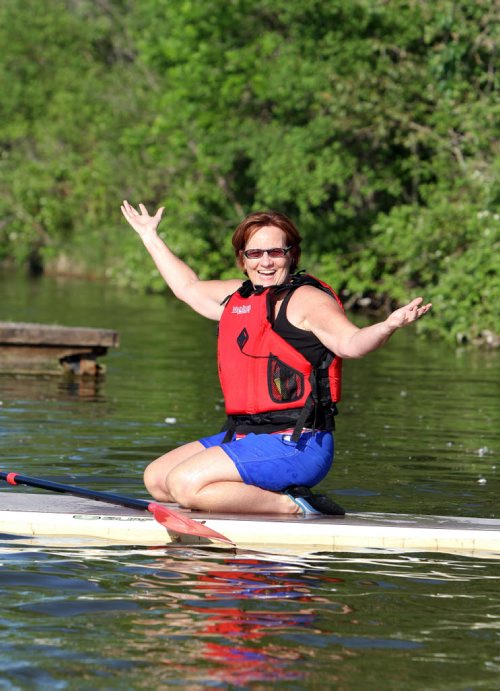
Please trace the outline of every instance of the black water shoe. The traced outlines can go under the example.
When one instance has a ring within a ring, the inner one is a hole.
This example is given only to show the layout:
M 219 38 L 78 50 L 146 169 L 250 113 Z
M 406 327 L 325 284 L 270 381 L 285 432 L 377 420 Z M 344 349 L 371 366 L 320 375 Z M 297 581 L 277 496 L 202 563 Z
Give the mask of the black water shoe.
M 304 515 L 321 515 L 344 516 L 346 511 L 339 505 L 330 499 L 325 495 L 318 495 L 313 493 L 310 488 L 303 486 L 293 486 L 288 488 L 283 492 L 292 499 L 300 508 Z

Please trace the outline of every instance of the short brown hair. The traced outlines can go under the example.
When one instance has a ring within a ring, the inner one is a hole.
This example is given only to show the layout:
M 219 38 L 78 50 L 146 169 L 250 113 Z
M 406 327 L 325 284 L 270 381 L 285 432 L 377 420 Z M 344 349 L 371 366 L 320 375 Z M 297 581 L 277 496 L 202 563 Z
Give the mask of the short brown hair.
M 285 234 L 286 238 L 286 245 L 293 247 L 290 251 L 291 261 L 290 272 L 296 272 L 301 254 L 300 243 L 302 239 L 296 227 L 290 218 L 283 214 L 275 211 L 261 211 L 251 213 L 244 218 L 237 227 L 232 238 L 232 244 L 234 248 L 237 265 L 243 269 L 243 262 L 241 257 L 241 253 L 244 249 L 248 241 L 256 231 L 265 226 L 272 226 L 280 228 Z

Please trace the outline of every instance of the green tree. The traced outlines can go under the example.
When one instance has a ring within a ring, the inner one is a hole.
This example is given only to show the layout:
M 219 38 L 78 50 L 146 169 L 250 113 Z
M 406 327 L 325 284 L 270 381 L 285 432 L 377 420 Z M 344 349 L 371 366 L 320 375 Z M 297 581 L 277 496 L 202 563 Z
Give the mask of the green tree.
M 500 117 L 495 87 L 498 8 L 486 0 L 436 0 L 431 4 L 414 0 L 344 0 L 202 0 L 48 0 L 44 14 L 37 15 L 35 0 L 4 3 L 0 9 L 0 50 L 3 58 L 0 142 L 0 231 L 4 255 L 24 260 L 35 246 L 45 259 L 65 254 L 112 273 L 114 279 L 159 291 L 164 287 L 136 238 L 122 227 L 117 207 L 122 198 L 166 207 L 161 229 L 173 250 L 186 258 L 203 277 L 234 273 L 229 233 L 244 213 L 260 208 L 278 208 L 296 219 L 305 240 L 304 266 L 334 283 L 352 307 L 369 301 L 389 306 L 421 290 L 435 301 L 433 315 L 421 327 L 454 340 L 479 339 L 485 331 L 496 332 L 498 221 L 498 155 L 495 126 Z
M 137 165 L 120 141 L 121 132 L 139 118 L 144 97 L 142 88 L 135 89 L 132 100 L 125 86 L 131 79 L 140 85 L 143 80 L 137 78 L 133 55 L 126 43 L 126 33 L 114 20 L 119 3 L 110 3 L 112 13 L 96 8 L 94 3 L 51 0 L 42 9 L 38 0 L 23 0 L 22 4 L 11 0 L 0 5 L 0 40 L 2 97 L 0 101 L 0 219 L 0 252 L 23 263 L 29 257 L 47 261 L 66 254 L 70 260 L 67 270 L 85 269 L 92 271 L 102 269 L 115 253 L 119 244 L 116 225 L 109 220 L 116 216 L 117 199 L 132 177 Z

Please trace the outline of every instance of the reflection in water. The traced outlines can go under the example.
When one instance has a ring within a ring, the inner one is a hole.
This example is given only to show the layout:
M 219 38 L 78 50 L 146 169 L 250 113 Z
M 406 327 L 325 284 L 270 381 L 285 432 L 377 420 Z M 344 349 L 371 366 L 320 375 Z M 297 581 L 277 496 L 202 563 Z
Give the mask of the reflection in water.
M 1 395 L 7 402 L 13 398 L 19 401 L 48 401 L 46 402 L 83 400 L 92 401 L 104 401 L 104 382 L 95 378 L 77 377 L 18 375 L 0 374 L 0 389 Z
M 478 671 L 471 658 L 464 657 L 464 646 L 476 645 L 475 658 L 497 665 L 499 561 L 419 555 L 377 554 L 296 556 L 242 552 L 230 557 L 217 550 L 176 547 L 137 550 L 117 548 L 69 549 L 2 544 L 0 550 L 0 584 L 5 596 L 4 619 L 16 620 L 13 655 L 40 671 L 32 678 L 56 681 L 60 675 L 76 674 L 117 681 L 121 673 L 128 688 L 143 688 L 146 670 L 149 687 L 166 683 L 211 685 L 293 682 L 303 686 L 343 684 L 348 688 L 366 688 L 365 681 L 386 674 L 389 659 L 392 674 L 408 681 L 410 668 L 417 683 L 423 671 L 440 676 L 451 662 L 455 671 L 447 672 L 451 683 Z M 13 682 L 19 679 L 7 664 L 6 677 Z M 7 649 L 0 632 L 0 658 Z M 23 651 L 30 644 L 29 659 Z M 50 656 L 45 644 L 50 641 Z
M 157 617 L 158 601 L 164 591 L 163 573 L 164 559 L 158 559 L 149 565 L 156 571 L 153 577 L 141 577 L 134 586 L 146 590 L 155 604 L 152 608 L 153 615 L 144 622 L 148 639 L 160 639 L 184 637 L 194 638 L 197 643 L 176 668 L 180 672 L 194 674 L 200 680 L 208 678 L 231 684 L 240 685 L 255 681 L 282 681 L 299 680 L 305 676 L 298 663 L 303 656 L 300 650 L 291 648 L 286 642 L 287 633 L 308 636 L 321 636 L 321 629 L 316 626 L 318 604 L 328 606 L 329 613 L 348 614 L 352 611 L 350 607 L 314 593 L 314 585 L 321 568 L 311 569 L 301 565 L 264 561 L 252 556 L 220 559 L 215 565 L 205 562 L 193 570 L 193 553 L 188 560 L 175 559 L 175 573 L 185 575 L 186 581 L 177 581 L 174 600 Z M 327 583 L 341 583 L 341 579 L 322 576 Z M 293 601 L 294 607 L 283 608 L 283 600 Z M 172 582 L 170 567 L 166 578 Z M 284 637 L 285 643 L 276 642 Z
M 83 400 L 95 401 L 102 400 L 100 394 L 102 387 L 102 382 L 98 379 L 90 377 L 76 377 L 72 378 L 66 378 L 60 382 L 58 388 L 62 395 L 66 394 L 70 397 L 76 397 Z

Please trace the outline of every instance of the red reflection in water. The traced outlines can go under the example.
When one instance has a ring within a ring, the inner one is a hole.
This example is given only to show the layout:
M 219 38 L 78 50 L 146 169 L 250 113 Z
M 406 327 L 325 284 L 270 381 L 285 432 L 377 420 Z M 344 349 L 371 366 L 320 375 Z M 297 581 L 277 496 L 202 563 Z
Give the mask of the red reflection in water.
M 327 604 L 329 612 L 335 611 L 339 614 L 347 614 L 353 611 L 348 605 L 332 602 L 331 599 L 312 594 L 311 588 L 318 586 L 318 576 L 323 584 L 342 583 L 342 579 L 322 577 L 317 570 L 309 574 L 304 568 L 252 559 L 228 558 L 214 568 L 205 563 L 202 573 L 194 573 L 193 563 L 186 562 L 186 570 L 176 563 L 176 569 L 190 574 L 189 594 L 185 592 L 175 601 L 179 609 L 175 620 L 185 619 L 197 641 L 196 655 L 204 674 L 231 684 L 248 683 L 252 681 L 285 681 L 302 679 L 305 673 L 300 667 L 300 661 L 308 659 L 315 654 L 310 646 L 276 644 L 276 637 L 299 632 L 321 636 L 322 631 L 317 622 L 320 612 L 314 605 Z M 291 611 L 283 612 L 282 600 L 290 600 Z M 169 634 L 163 627 L 157 633 L 162 635 Z M 271 606 L 278 601 L 279 608 Z M 269 601 L 270 607 L 262 607 Z

